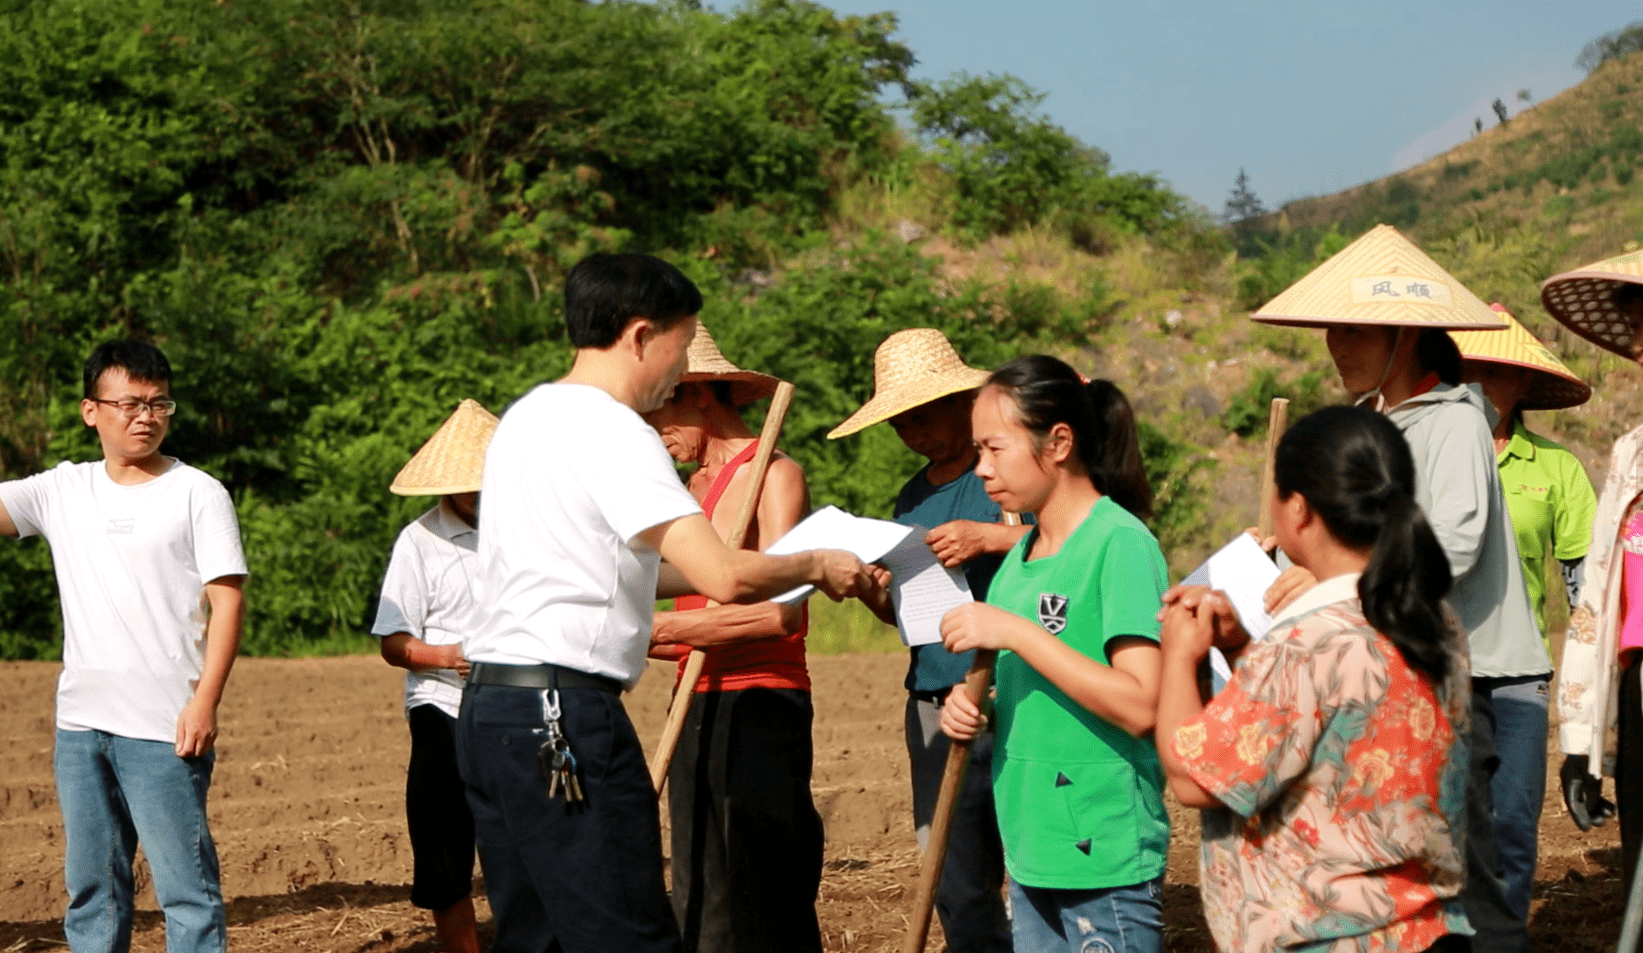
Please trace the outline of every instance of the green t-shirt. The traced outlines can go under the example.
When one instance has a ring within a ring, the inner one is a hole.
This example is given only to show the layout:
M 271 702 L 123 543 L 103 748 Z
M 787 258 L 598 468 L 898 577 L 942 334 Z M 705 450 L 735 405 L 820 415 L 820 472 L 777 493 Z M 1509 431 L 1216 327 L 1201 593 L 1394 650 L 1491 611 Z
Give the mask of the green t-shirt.
M 1163 775 L 1152 740 L 1136 738 L 1079 705 L 1014 653 L 1002 652 L 997 662 L 996 738 L 993 763 L 995 800 L 1009 873 L 1018 882 L 1035 888 L 1094 889 L 1143 883 L 1164 870 L 1170 828 L 1163 802 Z M 1154 537 L 1139 520 L 1104 496 L 1056 555 L 1024 562 L 1037 531 L 1021 540 L 1006 557 L 989 590 L 988 603 L 1039 624 L 1082 653 L 1107 665 L 1107 643 L 1123 635 L 1158 639 L 1156 615 L 1167 580 L 1166 562 Z
M 1554 559 L 1575 560 L 1587 555 L 1597 500 L 1591 483 L 1579 460 L 1561 445 L 1528 431 L 1520 419 L 1506 448 L 1496 455 L 1501 483 L 1524 572 L 1525 585 L 1543 640 L 1547 638 L 1544 612 L 1547 550 L 1551 549 Z

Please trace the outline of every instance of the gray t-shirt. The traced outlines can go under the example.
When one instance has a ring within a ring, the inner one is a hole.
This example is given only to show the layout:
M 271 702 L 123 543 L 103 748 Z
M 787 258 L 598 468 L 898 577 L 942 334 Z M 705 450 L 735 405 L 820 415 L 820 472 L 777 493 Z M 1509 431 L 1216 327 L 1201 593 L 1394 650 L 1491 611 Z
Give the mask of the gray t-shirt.
M 1416 474 L 1416 499 L 1449 559 L 1454 582 L 1448 598 L 1466 628 L 1473 675 L 1483 678 L 1547 674 L 1552 670 L 1529 602 L 1513 533 L 1500 486 L 1491 430 L 1481 397 L 1469 387 L 1442 385 L 1406 401 L 1387 413 L 1411 446 Z

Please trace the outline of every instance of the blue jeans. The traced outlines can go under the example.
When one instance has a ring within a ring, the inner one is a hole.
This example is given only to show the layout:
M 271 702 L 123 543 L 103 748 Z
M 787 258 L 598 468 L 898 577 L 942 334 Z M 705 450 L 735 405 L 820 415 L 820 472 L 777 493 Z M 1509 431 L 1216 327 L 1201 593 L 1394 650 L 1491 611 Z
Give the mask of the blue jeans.
M 1014 949 L 1019 953 L 1159 953 L 1162 946 L 1162 876 L 1136 885 L 1087 890 L 1028 888 L 1012 880 L 1010 886 Z
M 171 743 L 131 739 L 99 731 L 57 730 L 54 763 L 57 793 L 65 828 L 65 883 L 70 899 L 63 926 L 73 953 L 124 953 L 129 947 L 133 913 L 133 860 L 137 845 L 142 845 L 165 921 L 167 953 L 223 952 L 226 948 L 226 928 L 217 857 L 206 823 L 206 802 L 215 753 L 192 759 L 178 758 Z
M 1527 918 L 1537 858 L 1538 827 L 1545 790 L 1548 725 L 1549 674 L 1528 676 L 1474 678 L 1474 691 L 1488 694 L 1495 721 L 1495 745 L 1500 764 L 1490 783 L 1498 858 L 1502 870 L 1508 904 L 1519 917 Z

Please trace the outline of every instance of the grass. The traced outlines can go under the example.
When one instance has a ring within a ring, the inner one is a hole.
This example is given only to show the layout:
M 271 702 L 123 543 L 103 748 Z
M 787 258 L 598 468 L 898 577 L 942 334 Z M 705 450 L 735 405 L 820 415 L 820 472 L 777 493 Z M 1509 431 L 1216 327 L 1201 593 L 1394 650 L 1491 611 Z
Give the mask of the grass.
M 850 600 L 836 604 L 821 596 L 810 600 L 810 631 L 806 640 L 808 653 L 813 655 L 874 654 L 905 652 L 897 630 L 883 623 L 858 601 Z

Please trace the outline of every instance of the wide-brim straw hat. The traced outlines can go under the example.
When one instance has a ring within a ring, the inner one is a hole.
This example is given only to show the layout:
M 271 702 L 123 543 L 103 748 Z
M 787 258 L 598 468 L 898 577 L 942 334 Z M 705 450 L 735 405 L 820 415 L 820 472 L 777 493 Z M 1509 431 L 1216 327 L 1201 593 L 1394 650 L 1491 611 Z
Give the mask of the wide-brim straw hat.
M 1464 360 L 1523 367 L 1533 372 L 1531 386 L 1517 406 L 1524 410 L 1545 410 L 1567 408 L 1585 403 L 1592 396 L 1591 388 L 1582 381 L 1503 307 L 1497 304 L 1491 306 L 1509 322 L 1505 330 L 1452 332 L 1451 336 Z
M 1643 249 L 1608 259 L 1548 278 L 1541 286 L 1541 296 L 1544 307 L 1554 318 L 1594 344 L 1633 360 L 1643 356 L 1643 339 L 1630 319 L 1615 303 L 1615 294 L 1628 285 L 1643 285 Z
M 445 495 L 480 491 L 486 451 L 499 419 L 474 400 L 464 398 L 452 415 L 399 471 L 390 487 L 390 492 L 405 496 Z
M 943 334 L 937 329 L 917 328 L 896 332 L 880 344 L 874 355 L 874 392 L 872 398 L 827 435 L 831 439 L 847 436 L 913 408 L 951 394 L 978 388 L 988 379 L 989 372 L 967 366 Z
M 1270 324 L 1303 327 L 1361 325 L 1468 330 L 1502 329 L 1506 323 L 1486 304 L 1392 226 L 1378 225 L 1323 263 L 1251 315 L 1252 320 Z
M 780 381 L 776 377 L 740 368 L 725 358 L 705 326 L 698 323 L 695 335 L 688 349 L 688 367 L 680 382 L 724 381 L 731 383 L 732 404 L 739 407 L 772 395 Z

